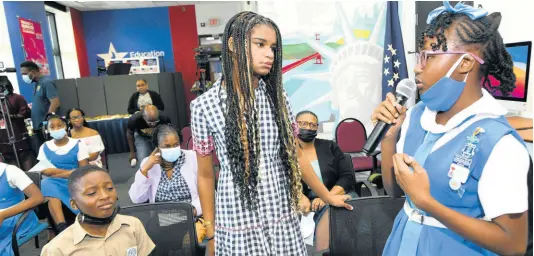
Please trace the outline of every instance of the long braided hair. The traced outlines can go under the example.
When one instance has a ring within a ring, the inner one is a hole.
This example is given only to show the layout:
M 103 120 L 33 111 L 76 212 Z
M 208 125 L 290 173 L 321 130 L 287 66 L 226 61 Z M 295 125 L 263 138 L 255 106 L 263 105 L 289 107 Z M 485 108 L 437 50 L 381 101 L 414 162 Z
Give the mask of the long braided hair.
M 223 37 L 222 56 L 222 67 L 223 73 L 222 80 L 227 92 L 225 133 L 228 158 L 233 177 L 233 181 L 239 189 L 240 199 L 248 209 L 255 209 L 257 205 L 257 197 L 258 171 L 260 163 L 260 142 L 259 113 L 255 107 L 254 76 L 251 47 L 251 32 L 254 27 L 261 24 L 271 27 L 276 32 L 277 45 L 274 50 L 274 56 L 273 65 L 269 74 L 260 77 L 266 84 L 267 97 L 271 106 L 279 132 L 280 143 L 279 154 L 282 161 L 285 174 L 289 181 L 282 185 L 290 192 L 290 199 L 292 206 L 296 210 L 301 189 L 301 173 L 297 163 L 295 140 L 291 118 L 287 107 L 282 85 L 282 64 L 281 35 L 279 29 L 273 21 L 261 15 L 251 12 L 241 12 L 232 17 L 226 25 Z M 230 37 L 233 42 L 233 46 L 229 45 Z
M 424 47 L 424 36 L 436 37 L 438 43 L 431 46 L 434 51 L 441 49 L 447 52 L 447 40 L 443 32 L 453 24 L 457 24 L 455 30 L 459 43 L 471 45 L 479 45 L 482 50 L 482 58 L 484 61 L 480 68 L 481 77 L 483 86 L 490 92 L 493 93 L 499 89 L 504 97 L 514 90 L 515 86 L 516 78 L 513 72 L 513 64 L 511 56 L 507 51 L 504 45 L 503 40 L 498 30 L 502 18 L 500 13 L 493 13 L 487 16 L 474 20 L 470 19 L 466 14 L 444 12 L 436 17 L 423 33 L 418 41 L 420 49 Z M 492 86 L 490 83 L 489 75 L 491 75 L 501 82 L 499 86 Z

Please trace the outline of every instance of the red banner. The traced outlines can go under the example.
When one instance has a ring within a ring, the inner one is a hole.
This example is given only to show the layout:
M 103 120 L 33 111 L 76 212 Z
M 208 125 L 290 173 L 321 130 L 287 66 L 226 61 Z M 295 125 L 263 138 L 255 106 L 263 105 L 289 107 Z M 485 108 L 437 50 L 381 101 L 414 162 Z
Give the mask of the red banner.
M 19 22 L 22 40 L 22 44 L 24 51 L 26 60 L 35 62 L 40 68 L 41 74 L 49 76 L 50 74 L 49 64 L 46 56 L 45 45 L 42 32 L 42 28 L 40 23 L 25 19 L 19 17 Z

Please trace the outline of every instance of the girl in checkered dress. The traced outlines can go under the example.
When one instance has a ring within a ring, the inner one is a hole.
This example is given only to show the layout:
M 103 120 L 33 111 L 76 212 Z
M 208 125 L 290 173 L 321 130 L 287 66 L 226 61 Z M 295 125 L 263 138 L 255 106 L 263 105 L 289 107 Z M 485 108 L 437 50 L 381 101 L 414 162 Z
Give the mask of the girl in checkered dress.
M 282 68 L 281 39 L 277 26 L 269 19 L 252 12 L 242 12 L 230 19 L 225 29 L 222 52 L 223 76 L 212 88 L 191 103 L 191 119 L 194 148 L 197 152 L 199 171 L 198 183 L 209 243 L 209 253 L 219 255 L 307 255 L 300 231 L 297 209 L 302 187 L 300 181 L 302 177 L 308 185 L 330 204 L 350 208 L 345 202 L 348 196 L 331 196 L 315 174 L 308 161 L 298 161 L 297 155 L 301 155 L 295 146 L 294 124 L 291 109 L 281 83 Z M 216 148 L 221 167 L 215 198 L 212 152 Z

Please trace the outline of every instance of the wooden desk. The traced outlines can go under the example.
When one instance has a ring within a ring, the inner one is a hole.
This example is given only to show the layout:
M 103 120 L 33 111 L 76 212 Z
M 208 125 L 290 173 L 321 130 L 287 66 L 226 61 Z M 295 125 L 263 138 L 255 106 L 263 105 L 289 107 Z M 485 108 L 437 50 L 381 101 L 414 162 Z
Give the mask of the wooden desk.
M 507 117 L 508 122 L 510 123 L 512 127 L 513 127 L 517 130 L 533 129 L 533 119 L 531 118 L 527 118 L 514 116 L 512 117 Z
M 524 130 L 520 130 L 518 131 L 519 135 L 523 138 L 525 142 L 528 142 L 532 143 L 533 141 L 533 129 L 528 129 Z

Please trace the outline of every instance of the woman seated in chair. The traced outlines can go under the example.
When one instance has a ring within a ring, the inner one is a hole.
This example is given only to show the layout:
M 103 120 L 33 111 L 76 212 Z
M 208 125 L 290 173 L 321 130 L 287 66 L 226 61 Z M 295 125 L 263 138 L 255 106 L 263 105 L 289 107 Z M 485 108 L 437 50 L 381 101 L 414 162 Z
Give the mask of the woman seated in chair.
M 85 119 L 85 114 L 82 109 L 76 108 L 71 108 L 67 113 L 69 134 L 71 138 L 78 139 L 85 145 L 87 149 L 89 154 L 89 158 L 88 160 L 90 165 L 95 165 L 100 167 L 104 167 L 103 166 L 100 154 L 105 150 L 104 144 L 100 135 L 96 130 L 89 128 Z
M 107 171 L 97 166 L 89 165 L 76 169 L 70 176 L 68 182 L 68 189 L 71 195 L 70 206 L 80 212 L 77 216 L 74 224 L 69 227 L 44 247 L 41 253 L 42 256 L 85 255 L 149 255 L 155 247 L 140 220 L 134 217 L 118 214 L 117 195 L 114 185 Z
M 141 163 L 141 168 L 137 171 L 134 182 L 128 192 L 133 203 L 176 202 L 188 202 L 192 204 L 194 208 L 194 216 L 202 216 L 202 211 L 197 186 L 197 164 L 196 155 L 193 151 L 180 149 L 180 144 L 182 137 L 180 132 L 175 129 L 172 125 L 159 125 L 154 129 L 152 137 L 152 143 L 157 146 L 150 156 L 144 159 Z M 201 239 L 203 232 L 203 225 L 197 225 L 197 234 Z
M 304 155 L 310 162 L 316 174 L 331 194 L 339 195 L 348 194 L 353 198 L 357 196 L 354 192 L 354 175 L 352 163 L 334 141 L 329 140 L 317 139 L 318 119 L 315 113 L 308 111 L 303 111 L 297 114 L 296 119 L 299 128 L 298 141 Z M 315 212 L 314 219 L 316 226 L 316 230 L 328 230 L 329 224 L 327 210 L 329 207 L 303 183 L 303 195 L 301 195 L 300 206 L 302 211 L 306 213 L 311 211 Z M 316 246 L 323 241 L 328 242 L 328 237 L 324 238 L 323 236 L 328 234 L 328 232 L 316 232 Z M 329 248 L 327 244 L 323 249 Z
M 44 143 L 39 150 L 38 161 L 46 161 L 52 164 L 55 168 L 44 169 L 41 173 L 46 176 L 41 183 L 41 187 L 43 195 L 49 198 L 49 209 L 58 232 L 63 231 L 67 226 L 62 208 L 62 204 L 68 207 L 75 215 L 78 211 L 70 207 L 69 201 L 71 196 L 67 188 L 68 183 L 67 180 L 74 169 L 88 164 L 88 160 L 89 156 L 86 147 L 76 139 L 68 138 L 67 133 L 66 120 L 56 115 L 49 115 L 47 118 L 47 130 L 52 139 Z
M 9 256 L 13 255 L 12 246 L 12 233 L 17 222 L 24 211 L 35 207 L 43 202 L 44 198 L 40 190 L 24 172 L 16 166 L 0 163 L 0 255 L 5 255 Z M 33 210 L 22 223 L 17 232 L 17 239 L 23 238 L 27 235 L 37 226 L 38 220 Z M 25 195 L 29 198 L 25 200 Z

